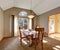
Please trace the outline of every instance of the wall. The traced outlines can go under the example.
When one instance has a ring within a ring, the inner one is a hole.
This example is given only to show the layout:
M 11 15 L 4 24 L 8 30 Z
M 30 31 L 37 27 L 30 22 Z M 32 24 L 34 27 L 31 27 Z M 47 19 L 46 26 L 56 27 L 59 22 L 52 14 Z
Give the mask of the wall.
M 12 28 L 10 28 L 12 24 L 11 25 L 12 21 L 11 23 L 11 18 L 12 16 L 10 15 L 16 15 L 14 16 L 20 17 L 18 14 L 20 13 L 18 12 L 25 11 L 29 14 L 28 15 L 30 14 L 30 10 L 20 8 L 14 7 L 11 8 L 4 11 L 5 19 L 5 37 L 9 36 L 7 37 L 11 36 L 11 32 L 12 34 L 11 29 Z M 34 16 L 36 15 L 33 11 Z M 34 19 L 35 19 L 36 18 L 34 18 Z
M 40 27 L 44 27 L 45 28 L 45 32 L 46 32 L 48 36 L 48 17 L 52 15 L 60 13 L 60 7 L 59 7 L 57 8 L 56 8 L 47 12 L 40 15 L 39 16 L 38 23 L 39 21 L 38 25 L 39 23 Z
M 55 15 L 56 19 L 56 32 L 59 33 L 60 33 L 60 14 L 57 14 Z
M 38 16 L 34 17 L 34 19 L 32 20 L 32 24 L 34 30 L 37 24 L 38 26 Z
M 0 7 L 0 42 L 4 36 L 4 18 L 3 11 Z
M 4 13 L 5 19 L 5 30 L 4 37 L 9 36 L 10 36 L 10 16 L 8 14 Z M 9 33 L 9 34 L 8 35 L 8 33 Z

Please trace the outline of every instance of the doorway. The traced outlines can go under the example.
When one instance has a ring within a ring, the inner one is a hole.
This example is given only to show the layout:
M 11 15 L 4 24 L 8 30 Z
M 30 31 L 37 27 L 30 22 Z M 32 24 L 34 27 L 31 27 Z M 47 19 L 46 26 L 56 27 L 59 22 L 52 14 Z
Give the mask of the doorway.
M 57 14 L 49 16 L 49 31 L 48 36 L 57 40 L 60 40 L 60 14 Z
M 55 15 L 51 15 L 53 16 L 49 16 L 49 34 L 51 34 L 55 33 Z
M 14 15 L 11 15 L 10 18 L 10 33 L 11 37 L 14 37 Z

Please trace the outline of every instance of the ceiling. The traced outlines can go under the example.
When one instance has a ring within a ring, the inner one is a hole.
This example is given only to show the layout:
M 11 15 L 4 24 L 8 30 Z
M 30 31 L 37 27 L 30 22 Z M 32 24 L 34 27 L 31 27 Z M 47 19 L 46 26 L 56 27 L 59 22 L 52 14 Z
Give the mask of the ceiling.
M 39 15 L 50 10 L 55 8 L 60 7 L 60 0 L 32 0 L 32 10 L 38 15 Z M 28 9 L 31 9 L 31 0 L 0 0 L 0 7 L 4 10 L 8 9 L 12 7 L 16 7 Z

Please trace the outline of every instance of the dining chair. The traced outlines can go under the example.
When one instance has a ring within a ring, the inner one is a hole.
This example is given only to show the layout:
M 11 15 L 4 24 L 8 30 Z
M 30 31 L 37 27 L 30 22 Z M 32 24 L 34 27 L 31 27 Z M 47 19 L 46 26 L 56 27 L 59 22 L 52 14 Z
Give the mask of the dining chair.
M 22 39 L 27 38 L 24 36 L 22 36 L 21 28 L 19 27 L 20 39 L 20 43 L 22 46 Z
M 36 50 L 37 45 L 40 43 L 41 45 L 41 50 L 43 50 L 43 40 L 44 28 L 35 28 L 36 33 L 34 38 L 32 35 L 32 45 L 36 46 L 35 47 L 35 50 Z
M 25 39 L 25 42 L 30 46 L 31 35 L 26 35 L 28 36 L 25 35 L 24 37 L 24 32 L 22 32 L 20 27 L 19 27 L 20 39 L 20 43 L 22 46 L 22 40 Z

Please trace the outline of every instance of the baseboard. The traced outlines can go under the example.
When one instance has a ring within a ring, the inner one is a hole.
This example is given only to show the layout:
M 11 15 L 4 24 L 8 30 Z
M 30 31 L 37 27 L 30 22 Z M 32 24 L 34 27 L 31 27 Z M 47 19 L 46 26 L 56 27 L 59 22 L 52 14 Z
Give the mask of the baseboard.
M 9 37 L 5 37 L 2 39 L 12 38 L 13 36 L 8 36 Z M 18 36 L 14 36 L 15 37 L 16 37 Z
M 3 40 L 3 36 L 0 40 L 1 42 Z
M 0 41 L 1 42 L 5 39 L 14 37 L 12 36 L 6 36 L 8 37 L 3 37 Z M 18 36 L 13 36 L 16 37 Z
M 3 37 L 0 41 L 0 42 L 4 40 L 4 39 L 11 38 L 11 36 L 7 37 Z
M 12 37 L 5 37 L 2 39 L 10 38 Z
M 60 34 L 60 32 L 55 32 L 57 35 L 57 33 Z

